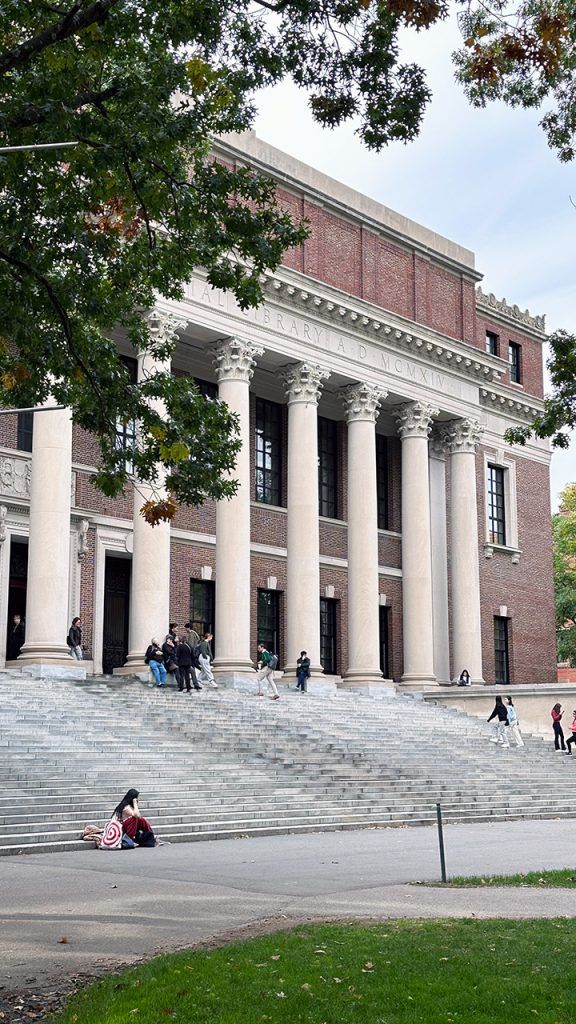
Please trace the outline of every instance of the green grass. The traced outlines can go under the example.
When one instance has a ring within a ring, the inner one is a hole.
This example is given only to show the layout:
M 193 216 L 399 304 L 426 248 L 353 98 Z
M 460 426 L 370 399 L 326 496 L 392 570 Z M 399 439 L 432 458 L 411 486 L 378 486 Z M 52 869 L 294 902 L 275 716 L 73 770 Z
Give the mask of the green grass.
M 574 888 L 576 887 L 576 869 L 565 868 L 563 869 L 522 873 L 511 875 L 485 876 L 457 877 L 449 879 L 448 886 L 465 887 L 491 887 L 510 886 Z
M 462 1024 L 566 1024 L 574 1020 L 576 920 L 461 920 L 457 921 L 404 921 L 365 926 L 347 924 L 308 926 L 208 951 L 190 951 L 160 957 L 146 964 L 101 981 L 73 997 L 65 1011 L 55 1019 L 61 1024 L 149 1024 L 176 1021 L 192 1024 L 380 1024 Z

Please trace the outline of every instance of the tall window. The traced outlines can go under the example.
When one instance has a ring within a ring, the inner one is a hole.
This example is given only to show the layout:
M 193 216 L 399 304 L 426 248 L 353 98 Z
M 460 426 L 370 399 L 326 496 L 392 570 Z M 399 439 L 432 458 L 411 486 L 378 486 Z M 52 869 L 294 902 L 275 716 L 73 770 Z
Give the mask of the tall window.
M 376 434 L 376 465 L 377 499 L 378 529 L 386 530 L 389 529 L 389 514 L 388 510 L 389 500 L 388 475 L 388 453 L 387 438 L 380 434 Z
M 501 467 L 489 465 L 487 485 L 488 489 L 488 539 L 490 543 L 506 545 L 505 493 L 505 483 L 504 478 L 505 470 Z
M 282 497 L 281 490 L 282 419 L 282 406 L 276 403 L 257 399 L 256 403 L 255 458 L 255 471 L 256 475 L 255 490 L 255 497 L 258 502 L 274 505 L 280 505 Z
M 33 420 L 34 414 L 31 412 L 19 412 L 17 419 L 17 448 L 22 451 L 32 452 L 33 442 Z
M 263 644 L 268 651 L 275 654 L 279 657 L 280 647 L 280 596 L 278 592 L 273 590 L 259 589 L 257 597 L 257 644 Z
M 133 472 L 132 454 L 134 451 L 136 443 L 136 425 L 134 420 L 123 421 L 125 420 L 119 417 L 116 421 L 116 448 L 126 453 L 126 468 L 129 473 Z M 121 356 L 120 359 L 128 371 L 131 384 L 137 383 L 137 360 L 131 357 Z
M 337 518 L 338 510 L 337 490 L 338 486 L 338 425 L 336 421 L 320 417 L 318 417 L 318 461 L 319 483 L 319 515 L 331 518 Z
M 214 632 L 215 583 L 212 581 L 190 579 L 190 605 L 189 618 L 193 628 L 201 638 L 204 632 Z M 214 640 L 212 646 L 214 654 Z
M 503 617 L 494 617 L 494 641 L 495 663 L 495 682 L 498 684 L 510 684 L 509 658 L 509 638 L 508 619 Z
M 337 668 L 337 601 L 332 599 L 320 598 L 320 660 L 325 674 L 336 674 Z
M 218 398 L 218 386 L 216 383 L 196 378 L 195 377 L 194 382 L 200 393 L 205 398 L 211 399 L 213 400 Z
M 390 678 L 390 656 L 389 631 L 390 609 L 382 604 L 379 609 L 379 631 L 380 653 L 380 668 L 382 673 L 385 678 Z
M 499 336 L 495 333 L 490 331 L 486 331 L 486 343 L 485 341 L 486 352 L 497 357 L 499 353 Z
M 509 367 L 510 381 L 516 383 L 521 383 L 522 370 L 521 365 L 521 345 L 513 342 L 509 342 Z

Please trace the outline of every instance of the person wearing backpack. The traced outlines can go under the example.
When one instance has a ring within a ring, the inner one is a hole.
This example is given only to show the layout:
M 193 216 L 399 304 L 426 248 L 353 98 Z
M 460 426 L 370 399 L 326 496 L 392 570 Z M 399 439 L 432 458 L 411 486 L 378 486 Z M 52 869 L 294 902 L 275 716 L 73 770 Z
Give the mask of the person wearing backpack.
M 193 684 L 195 690 L 199 691 L 203 689 L 198 682 L 195 669 L 192 643 L 189 634 L 188 636 L 180 638 L 176 646 L 176 659 L 179 671 L 179 679 L 178 686 L 179 692 L 184 692 L 184 687 L 186 688 L 186 692 L 190 693 Z
M 67 642 L 68 646 L 70 649 L 70 656 L 80 661 L 83 660 L 83 652 L 81 644 L 82 633 L 81 628 L 81 621 L 80 617 L 74 617 L 68 633 Z
M 197 656 L 200 669 L 200 677 L 203 683 L 208 683 L 212 688 L 217 689 L 218 685 L 215 681 L 211 666 L 212 657 L 211 641 L 214 635 L 209 632 L 205 632 L 203 638 L 193 650 L 194 656 Z
M 263 696 L 262 686 L 262 682 L 266 679 L 268 686 L 271 691 L 271 699 L 275 700 L 279 699 L 279 694 L 274 679 L 274 671 L 278 665 L 278 659 L 276 655 L 270 653 L 263 644 L 258 644 L 258 663 L 260 667 L 257 677 L 258 683 L 258 689 L 257 696 Z
M 162 649 L 157 639 L 153 639 L 147 649 L 145 656 L 145 662 L 149 667 L 156 681 L 156 684 L 159 688 L 165 686 L 166 680 L 166 671 Z

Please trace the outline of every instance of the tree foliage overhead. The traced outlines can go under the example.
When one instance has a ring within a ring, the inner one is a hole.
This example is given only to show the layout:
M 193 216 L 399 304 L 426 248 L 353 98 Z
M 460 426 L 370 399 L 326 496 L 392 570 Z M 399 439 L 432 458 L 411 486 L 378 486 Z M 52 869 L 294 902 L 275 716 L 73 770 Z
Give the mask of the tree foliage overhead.
M 564 489 L 561 496 L 561 511 L 552 520 L 554 547 L 553 559 L 556 605 L 557 647 L 559 660 L 569 661 L 572 665 L 576 664 L 576 484 L 571 484 Z
M 235 484 L 224 472 L 234 467 L 236 420 L 220 402 L 207 403 L 191 382 L 159 371 L 140 385 L 131 384 L 111 336 L 119 330 L 137 352 L 147 348 L 166 358 L 174 344 L 152 338 L 146 315 L 158 298 L 178 299 L 194 268 L 203 267 L 212 285 L 231 290 L 243 308 L 261 301 L 261 272 L 278 266 L 286 249 L 303 241 L 306 225 L 295 225 L 277 205 L 272 183 L 262 176 L 213 161 L 209 141 L 216 135 L 247 130 L 252 125 L 256 90 L 289 77 L 308 91 L 313 118 L 328 128 L 355 117 L 361 141 L 376 150 L 394 140 L 409 141 L 417 135 L 430 94 L 422 67 L 402 60 L 397 35 L 404 26 L 427 29 L 456 9 L 465 37 L 457 68 L 474 104 L 500 97 L 527 106 L 553 96 L 558 106 L 545 123 L 550 139 L 564 158 L 569 158 L 576 124 L 570 90 L 574 53 L 573 3 L 527 0 L 518 3 L 447 0 L 76 0 L 6 0 L 0 6 L 0 146 L 78 141 L 68 150 L 0 155 L 0 405 L 24 408 L 52 398 L 72 409 L 75 421 L 98 437 L 102 453 L 97 484 L 110 495 L 119 493 L 127 481 L 126 463 L 114 437 L 117 421 L 135 421 L 140 439 L 132 463 L 137 478 L 152 481 L 163 464 L 173 498 L 192 503 L 233 493 Z M 161 416 L 149 402 L 161 398 L 167 411 Z

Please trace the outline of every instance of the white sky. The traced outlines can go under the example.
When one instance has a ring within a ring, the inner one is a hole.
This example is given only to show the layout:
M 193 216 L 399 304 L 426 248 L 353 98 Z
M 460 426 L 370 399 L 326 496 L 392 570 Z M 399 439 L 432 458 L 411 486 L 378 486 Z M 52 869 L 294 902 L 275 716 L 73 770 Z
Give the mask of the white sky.
M 404 34 L 404 56 L 425 66 L 434 96 L 417 141 L 406 146 L 397 143 L 378 154 L 367 151 L 354 134 L 353 124 L 330 132 L 312 122 L 305 95 L 290 84 L 260 93 L 255 128 L 259 137 L 476 252 L 476 267 L 484 274 L 483 289 L 536 314 L 545 313 L 549 332 L 561 327 L 576 333 L 576 304 L 574 300 L 574 272 L 576 265 L 576 211 L 569 198 L 576 200 L 576 164 L 563 165 L 551 151 L 538 124 L 543 112 L 510 110 L 499 104 L 483 110 L 472 110 L 454 79 L 449 55 L 459 44 L 459 33 L 453 21 L 428 32 Z M 560 489 L 576 479 L 576 442 L 568 450 L 553 454 L 551 478 L 552 503 L 555 510 Z

